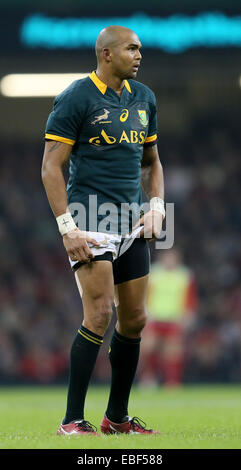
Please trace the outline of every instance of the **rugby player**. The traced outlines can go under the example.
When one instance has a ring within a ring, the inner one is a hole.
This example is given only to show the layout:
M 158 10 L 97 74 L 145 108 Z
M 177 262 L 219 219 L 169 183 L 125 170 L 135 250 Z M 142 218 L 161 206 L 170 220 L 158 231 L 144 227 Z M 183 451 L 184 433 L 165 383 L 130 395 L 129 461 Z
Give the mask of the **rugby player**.
M 159 432 L 147 428 L 142 419 L 130 417 L 128 413 L 129 396 L 137 368 L 142 330 L 146 321 L 145 303 L 149 269 L 149 240 L 160 236 L 163 218 L 165 217 L 164 202 L 163 173 L 157 149 L 157 135 L 156 102 L 154 94 L 149 88 L 135 80 L 141 60 L 141 43 L 137 35 L 130 29 L 120 26 L 109 26 L 101 31 L 96 42 L 97 69 L 86 78 L 74 82 L 56 98 L 47 122 L 45 137 L 46 141 L 42 167 L 42 180 L 76 279 L 83 305 L 83 321 L 73 342 L 70 357 L 70 372 L 66 413 L 57 433 L 66 435 L 90 433 L 97 434 L 97 428 L 84 418 L 84 404 L 89 382 L 103 338 L 112 317 L 114 302 L 116 298 L 117 320 L 110 346 L 111 380 L 108 404 L 100 428 L 104 434 L 123 433 L 133 433 L 153 434 Z M 122 205 L 135 203 L 140 207 L 142 177 L 145 172 L 143 187 L 150 201 L 149 209 L 144 214 L 139 212 L 130 229 L 134 233 L 139 233 L 126 251 L 120 250 L 126 233 L 119 221 Z M 90 196 L 96 196 L 97 209 L 106 203 L 117 208 L 117 223 L 105 229 L 103 222 L 103 210 L 98 211 L 97 220 L 93 221 Z M 82 204 L 86 210 L 86 217 L 80 218 L 77 226 L 69 208 L 73 205 Z M 66 187 L 63 171 L 63 164 L 70 162 L 68 183 Z

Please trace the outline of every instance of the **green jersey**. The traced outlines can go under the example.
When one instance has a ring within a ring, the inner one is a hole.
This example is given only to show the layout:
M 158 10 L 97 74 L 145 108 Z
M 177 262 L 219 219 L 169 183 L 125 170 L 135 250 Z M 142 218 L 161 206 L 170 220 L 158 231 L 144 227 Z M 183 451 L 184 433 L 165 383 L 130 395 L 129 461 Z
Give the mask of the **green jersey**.
M 120 96 L 111 88 L 106 86 L 93 71 L 88 77 L 74 82 L 55 99 L 53 110 L 49 116 L 46 127 L 45 138 L 66 143 L 73 145 L 70 157 L 69 178 L 67 186 L 68 204 L 71 212 L 75 215 L 73 208 L 78 210 L 78 203 L 85 207 L 85 221 L 83 215 L 77 219 L 80 230 L 105 231 L 100 223 L 107 215 L 110 206 L 117 211 L 117 223 L 106 230 L 112 233 L 126 233 L 126 227 L 123 229 L 120 219 L 123 214 L 122 209 L 133 203 L 141 205 L 142 201 L 141 182 L 141 163 L 144 145 L 155 145 L 157 138 L 156 102 L 154 93 L 146 86 L 134 80 L 125 80 L 125 85 Z M 90 217 L 95 213 L 98 218 Z

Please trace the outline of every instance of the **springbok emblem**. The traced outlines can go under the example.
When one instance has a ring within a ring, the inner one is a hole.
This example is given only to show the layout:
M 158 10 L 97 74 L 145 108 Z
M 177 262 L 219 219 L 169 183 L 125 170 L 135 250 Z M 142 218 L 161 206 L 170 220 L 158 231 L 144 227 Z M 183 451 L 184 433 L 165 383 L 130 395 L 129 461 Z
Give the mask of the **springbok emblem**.
M 104 108 L 104 114 L 103 114 L 99 116 L 95 116 L 96 119 L 95 120 L 90 123 L 93 124 L 93 125 L 100 121 L 108 119 L 108 114 L 109 116 L 110 111 L 109 111 Z

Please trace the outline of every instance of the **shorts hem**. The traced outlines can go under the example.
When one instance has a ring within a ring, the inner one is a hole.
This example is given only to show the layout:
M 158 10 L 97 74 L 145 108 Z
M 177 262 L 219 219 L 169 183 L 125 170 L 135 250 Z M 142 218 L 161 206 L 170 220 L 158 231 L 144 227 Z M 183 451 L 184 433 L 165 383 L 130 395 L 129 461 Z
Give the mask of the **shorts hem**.
M 99 255 L 93 256 L 95 257 L 91 259 L 90 262 L 103 261 L 108 261 L 113 262 L 113 253 L 109 251 L 108 251 L 101 255 Z M 73 265 L 72 268 L 72 269 L 74 272 L 78 270 L 81 266 L 88 264 L 90 263 L 84 262 L 79 261 Z

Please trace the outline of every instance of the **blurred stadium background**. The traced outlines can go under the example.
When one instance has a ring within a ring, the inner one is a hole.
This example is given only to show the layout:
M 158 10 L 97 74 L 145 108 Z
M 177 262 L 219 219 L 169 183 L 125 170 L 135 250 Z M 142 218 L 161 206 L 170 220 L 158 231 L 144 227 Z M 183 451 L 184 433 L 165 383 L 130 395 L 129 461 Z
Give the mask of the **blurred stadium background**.
M 43 138 L 46 120 L 53 103 L 53 96 L 30 97 L 8 96 L 2 79 L 9 74 L 45 73 L 90 73 L 95 67 L 93 40 L 101 29 L 100 25 L 109 18 L 111 23 L 133 25 L 143 44 L 143 60 L 137 79 L 153 89 L 158 99 L 159 151 L 164 169 L 166 188 L 166 202 L 175 202 L 175 246 L 182 255 L 183 263 L 194 274 L 198 300 L 190 322 L 185 326 L 182 383 L 241 383 L 241 247 L 240 242 L 241 150 L 240 133 L 241 111 L 241 6 L 234 0 L 201 0 L 138 1 L 114 3 L 105 1 L 82 2 L 78 0 L 56 1 L 1 0 L 0 9 L 0 106 L 1 112 L 0 213 L 0 384 L 51 384 L 66 383 L 68 375 L 69 350 L 82 314 L 79 296 L 41 181 L 40 172 L 44 143 Z M 95 368 L 93 383 L 108 383 L 110 371 L 107 354 L 114 318 Z M 152 262 L 156 260 L 157 252 L 151 247 Z

